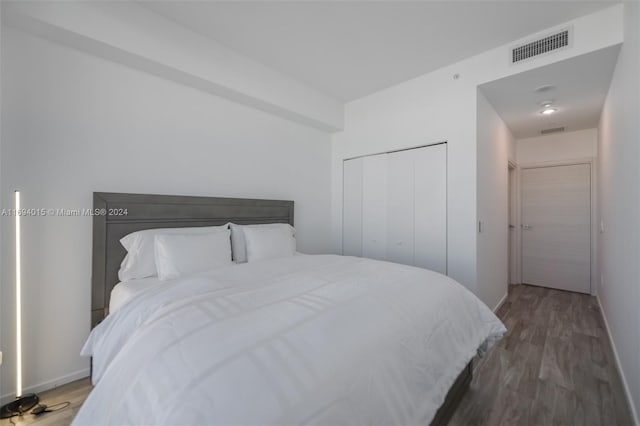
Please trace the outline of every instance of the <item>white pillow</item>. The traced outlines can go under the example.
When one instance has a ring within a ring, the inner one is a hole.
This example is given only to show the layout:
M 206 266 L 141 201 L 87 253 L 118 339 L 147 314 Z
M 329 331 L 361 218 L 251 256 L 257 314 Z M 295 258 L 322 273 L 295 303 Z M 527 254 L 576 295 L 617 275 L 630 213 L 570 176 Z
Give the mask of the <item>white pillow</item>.
M 232 264 L 231 255 L 230 232 L 228 229 L 220 231 L 202 234 L 161 234 L 155 236 L 155 262 L 157 266 L 159 280 L 175 279 L 183 276 L 218 268 Z
M 233 261 L 237 263 L 242 263 L 247 262 L 247 252 L 245 238 L 244 229 L 251 228 L 251 229 L 256 228 L 258 229 L 263 228 L 276 228 L 286 230 L 295 238 L 295 230 L 291 225 L 283 223 L 260 224 L 254 225 L 241 225 L 230 223 Z
M 260 260 L 294 256 L 296 248 L 296 241 L 291 229 L 280 227 L 246 227 L 243 229 L 246 245 L 247 261 L 252 262 Z
M 155 236 L 161 234 L 199 234 L 217 232 L 228 228 L 228 224 L 220 226 L 179 228 L 166 228 L 150 229 L 134 232 L 123 237 L 120 241 L 128 253 L 122 262 L 118 274 L 120 281 L 126 281 L 154 276 L 158 276 L 155 262 L 154 243 Z

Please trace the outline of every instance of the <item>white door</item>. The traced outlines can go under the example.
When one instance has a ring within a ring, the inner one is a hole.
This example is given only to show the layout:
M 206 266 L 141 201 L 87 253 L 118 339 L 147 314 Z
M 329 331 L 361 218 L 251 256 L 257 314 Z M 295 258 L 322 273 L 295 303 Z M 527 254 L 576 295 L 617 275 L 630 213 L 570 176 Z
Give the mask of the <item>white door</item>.
M 447 270 L 447 148 L 446 143 L 414 150 L 414 230 L 415 235 L 414 250 L 414 265 L 446 274 Z
M 416 150 L 408 150 L 388 154 L 387 161 L 387 261 L 409 265 L 414 265 L 414 158 Z
M 522 169 L 521 178 L 522 216 L 522 283 L 590 294 L 591 256 L 591 173 L 589 164 L 571 165 Z
M 438 145 L 344 161 L 343 168 L 343 254 L 390 261 L 429 269 L 447 274 L 447 179 L 446 144 Z
M 352 256 L 362 256 L 362 220 L 363 158 L 355 159 L 344 161 L 343 166 L 343 255 Z
M 363 157 L 362 204 L 362 256 L 368 258 L 382 260 L 386 260 L 387 214 L 387 156 L 386 154 Z

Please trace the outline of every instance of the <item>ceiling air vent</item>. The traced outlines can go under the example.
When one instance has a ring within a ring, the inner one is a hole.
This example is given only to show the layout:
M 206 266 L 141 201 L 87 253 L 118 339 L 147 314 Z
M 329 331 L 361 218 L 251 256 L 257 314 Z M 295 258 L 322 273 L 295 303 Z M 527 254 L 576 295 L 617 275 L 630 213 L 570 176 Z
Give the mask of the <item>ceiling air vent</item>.
M 561 31 L 542 38 L 537 40 L 516 46 L 511 49 L 511 63 L 514 64 L 549 52 L 568 47 L 570 46 L 570 39 L 571 33 L 570 29 L 565 29 Z
M 564 126 L 562 127 L 551 128 L 547 129 L 541 130 L 541 134 L 546 135 L 546 134 L 562 132 L 566 131 Z

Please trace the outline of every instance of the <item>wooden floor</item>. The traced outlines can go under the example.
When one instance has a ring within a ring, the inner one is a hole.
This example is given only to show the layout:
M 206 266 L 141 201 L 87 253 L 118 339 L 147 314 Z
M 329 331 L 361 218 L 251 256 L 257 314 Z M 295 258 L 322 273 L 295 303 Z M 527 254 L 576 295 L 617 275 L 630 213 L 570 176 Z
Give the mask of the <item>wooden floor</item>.
M 508 298 L 497 313 L 508 328 L 508 333 L 475 368 L 471 386 L 450 422 L 450 426 L 469 425 L 577 425 L 632 425 L 631 419 L 621 381 L 616 369 L 614 358 L 596 298 L 591 296 L 525 285 L 510 286 Z
M 532 425 L 603 426 L 632 424 L 621 382 L 617 373 L 612 352 L 595 297 L 530 286 L 510 286 L 508 298 L 497 313 L 509 330 L 505 337 L 476 365 L 471 386 L 450 422 L 450 426 L 473 425 L 508 425 L 521 426 Z M 49 405 L 65 401 L 71 401 L 70 407 L 54 413 L 47 413 L 37 417 L 29 414 L 12 420 L 17 425 L 60 426 L 69 424 L 91 389 L 88 378 L 40 394 L 42 402 Z M 10 425 L 9 421 L 2 420 L 0 426 Z
M 26 414 L 21 417 L 15 417 L 9 420 L 0 420 L 0 426 L 11 426 L 12 421 L 14 425 L 61 426 L 66 426 L 70 424 L 73 418 L 90 392 L 92 387 L 88 378 L 85 378 L 42 393 L 38 395 L 41 403 L 52 407 L 56 404 L 68 401 L 71 405 L 58 411 L 43 414 L 36 416 L 30 414 Z

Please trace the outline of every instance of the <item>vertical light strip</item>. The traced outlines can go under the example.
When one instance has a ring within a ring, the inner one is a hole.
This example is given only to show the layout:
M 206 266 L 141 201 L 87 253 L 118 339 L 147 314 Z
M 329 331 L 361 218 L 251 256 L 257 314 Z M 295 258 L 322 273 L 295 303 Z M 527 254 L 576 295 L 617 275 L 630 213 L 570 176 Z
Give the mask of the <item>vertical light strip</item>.
M 20 191 L 15 190 L 15 248 L 16 270 L 16 397 L 22 396 L 22 344 L 21 303 L 21 250 L 20 195 Z

